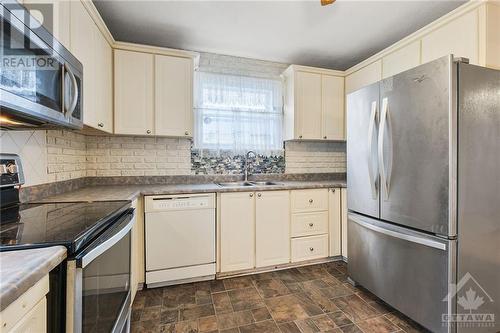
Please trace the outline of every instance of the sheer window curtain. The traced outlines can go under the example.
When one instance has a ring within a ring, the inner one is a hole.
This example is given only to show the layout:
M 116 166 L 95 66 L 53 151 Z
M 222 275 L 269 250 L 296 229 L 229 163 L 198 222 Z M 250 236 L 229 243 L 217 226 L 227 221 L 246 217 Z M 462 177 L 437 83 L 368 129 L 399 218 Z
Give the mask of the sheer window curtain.
M 230 151 L 234 154 L 242 154 L 249 150 L 253 150 L 262 155 L 270 155 L 283 150 L 282 131 L 283 111 L 282 82 L 278 80 L 231 75 L 208 72 L 195 72 L 195 96 L 194 100 L 195 116 L 194 148 L 221 151 Z

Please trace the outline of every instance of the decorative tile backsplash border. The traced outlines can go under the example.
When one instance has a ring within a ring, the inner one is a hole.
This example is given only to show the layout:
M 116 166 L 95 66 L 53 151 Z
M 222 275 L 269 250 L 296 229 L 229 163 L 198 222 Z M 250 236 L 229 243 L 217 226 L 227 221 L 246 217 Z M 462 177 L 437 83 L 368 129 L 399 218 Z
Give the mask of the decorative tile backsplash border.
M 245 167 L 245 160 L 246 156 L 241 154 L 234 154 L 230 151 L 212 151 L 191 148 L 191 170 L 194 175 L 229 174 L 243 174 Z M 268 155 L 264 155 L 258 154 L 255 158 L 252 154 L 248 161 L 248 170 L 250 174 L 281 174 L 285 172 L 285 159 L 283 151 L 279 151 Z

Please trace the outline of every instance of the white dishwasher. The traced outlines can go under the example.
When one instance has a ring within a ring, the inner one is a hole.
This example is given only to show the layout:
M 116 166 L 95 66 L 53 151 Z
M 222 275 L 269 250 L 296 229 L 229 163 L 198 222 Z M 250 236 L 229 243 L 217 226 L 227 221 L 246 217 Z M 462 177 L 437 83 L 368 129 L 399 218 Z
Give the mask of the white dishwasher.
M 216 223 L 215 198 L 214 193 L 204 194 L 175 195 L 145 196 L 145 245 L 146 283 L 147 287 L 155 287 L 197 281 L 214 279 L 216 271 L 216 264 L 215 227 Z

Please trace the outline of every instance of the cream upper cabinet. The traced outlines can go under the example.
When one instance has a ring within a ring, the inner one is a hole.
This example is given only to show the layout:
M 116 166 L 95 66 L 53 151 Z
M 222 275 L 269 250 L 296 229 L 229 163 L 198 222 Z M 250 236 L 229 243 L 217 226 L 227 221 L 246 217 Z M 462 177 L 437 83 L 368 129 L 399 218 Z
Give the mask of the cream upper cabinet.
M 335 140 L 345 140 L 344 130 L 344 80 L 342 77 L 338 77 L 327 75 L 321 75 L 322 103 L 322 139 Z
M 187 58 L 155 55 L 155 134 L 166 136 L 183 136 L 188 137 L 192 136 L 193 128 L 193 69 L 194 71 L 193 59 Z
M 153 105 L 154 87 L 154 57 L 152 54 L 122 50 L 114 50 L 114 122 L 116 134 L 145 135 L 154 135 L 154 109 Z
M 340 256 L 342 253 L 341 245 L 342 243 L 342 229 L 341 225 L 342 221 L 341 206 L 341 189 L 335 188 L 329 190 L 329 244 L 329 256 Z
M 479 64 L 479 54 L 478 11 L 474 10 L 450 22 L 427 35 L 422 38 L 422 64 L 449 54 L 459 57 L 469 58 L 470 64 Z
M 376 82 L 382 79 L 382 60 L 378 60 L 356 71 L 349 75 L 345 79 L 345 86 L 346 94 L 350 93 L 363 87 Z
M 286 81 L 284 115 L 284 140 L 300 139 L 325 140 L 344 140 L 344 79 L 339 72 L 322 69 L 292 65 L 283 74 Z
M 85 125 L 104 131 L 111 133 L 113 132 L 113 117 L 112 98 L 113 94 L 112 69 L 112 49 L 111 47 L 83 5 L 80 1 L 70 1 L 71 37 L 71 52 L 83 63 L 83 121 Z
M 420 52 L 421 50 L 420 41 L 417 41 L 405 46 L 398 50 L 382 58 L 382 78 L 386 78 L 420 65 Z
M 94 90 L 95 94 L 95 109 L 93 113 L 91 121 L 87 125 L 100 129 L 109 133 L 113 133 L 113 54 L 112 49 L 108 42 L 96 26 L 94 26 L 95 46 L 95 85 Z
M 322 110 L 321 95 L 321 75 L 319 74 L 303 72 L 300 71 L 296 73 L 295 81 L 296 79 L 296 107 L 298 138 L 301 139 L 318 139 L 321 135 L 321 114 Z
M 95 87 L 96 79 L 96 52 L 95 33 L 96 27 L 94 22 L 83 5 L 80 1 L 71 1 L 70 4 L 71 13 L 70 17 L 71 21 L 71 27 L 70 31 L 71 37 L 71 51 L 83 65 L 83 122 L 86 124 L 94 124 L 96 121 L 95 113 L 96 105 Z
M 262 267 L 280 264 L 284 264 L 290 262 L 290 200 L 289 191 L 266 191 L 256 193 L 256 267 Z
M 220 225 L 220 266 L 221 272 L 226 272 L 250 269 L 255 267 L 255 192 L 240 192 L 236 193 L 221 193 L 219 211 Z

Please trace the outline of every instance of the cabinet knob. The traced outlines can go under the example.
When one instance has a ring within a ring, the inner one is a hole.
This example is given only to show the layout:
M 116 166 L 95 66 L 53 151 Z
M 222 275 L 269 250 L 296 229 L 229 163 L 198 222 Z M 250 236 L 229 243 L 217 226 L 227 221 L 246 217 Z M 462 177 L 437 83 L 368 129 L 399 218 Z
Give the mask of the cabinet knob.
M 301 135 L 299 135 L 299 139 L 302 139 L 303 136 Z
M 327 136 L 324 136 L 323 139 L 327 139 Z
M 98 123 L 98 127 L 102 127 L 100 128 L 104 127 L 104 125 L 101 121 L 101 123 Z
M 335 193 L 336 189 L 334 188 L 332 189 L 331 189 L 333 193 Z
M 261 197 L 263 195 L 260 193 L 258 193 L 258 197 Z
M 313 249 L 315 248 L 311 247 L 308 249 L 312 252 L 315 250 Z
M 309 203 L 312 204 L 313 203 L 313 199 L 309 199 Z
M 146 132 L 147 134 L 151 134 L 151 130 L 147 130 Z
M 189 135 L 189 132 L 187 131 L 186 130 L 184 134 L 186 135 Z
M 309 226 L 312 227 L 314 226 L 314 223 L 309 223 Z
M 250 193 L 249 196 L 252 197 L 255 195 L 252 193 Z

